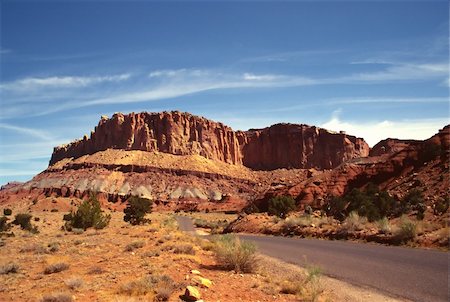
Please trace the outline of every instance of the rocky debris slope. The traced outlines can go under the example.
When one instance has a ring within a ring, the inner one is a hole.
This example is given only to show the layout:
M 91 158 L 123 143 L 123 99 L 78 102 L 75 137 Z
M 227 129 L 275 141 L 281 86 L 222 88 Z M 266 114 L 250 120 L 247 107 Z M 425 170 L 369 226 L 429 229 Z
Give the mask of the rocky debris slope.
M 285 124 L 278 124 L 263 129 L 235 132 L 231 128 L 220 123 L 186 113 L 174 111 L 158 113 L 133 113 L 126 115 L 120 113 L 114 114 L 112 118 L 103 117 L 91 135 L 67 145 L 60 146 L 55 148 L 50 161 L 50 166 L 65 158 L 77 158 L 109 149 L 156 151 L 177 155 L 199 155 L 209 159 L 215 160 L 237 165 L 243 164 L 253 169 L 270 170 L 280 168 L 304 168 L 315 167 L 321 169 L 327 169 L 335 167 L 348 159 L 367 156 L 369 152 L 369 147 L 363 139 L 341 133 L 335 133 L 319 128 L 305 125 Z
M 354 188 L 363 188 L 369 183 L 374 183 L 382 190 L 387 190 L 399 200 L 411 189 L 421 189 L 430 205 L 440 197 L 448 196 L 449 180 L 450 126 L 446 126 L 430 139 L 423 141 L 403 141 L 395 140 L 395 146 L 391 148 L 378 149 L 375 153 L 381 155 L 351 160 L 342 164 L 335 169 L 321 172 L 313 170 L 308 174 L 309 178 L 294 185 L 277 188 L 268 191 L 264 197 L 256 202 L 262 209 L 269 198 L 278 195 L 289 195 L 294 197 L 300 206 L 311 205 L 315 207 L 323 207 L 329 196 L 340 196 Z M 385 144 L 390 141 L 382 141 L 379 146 Z

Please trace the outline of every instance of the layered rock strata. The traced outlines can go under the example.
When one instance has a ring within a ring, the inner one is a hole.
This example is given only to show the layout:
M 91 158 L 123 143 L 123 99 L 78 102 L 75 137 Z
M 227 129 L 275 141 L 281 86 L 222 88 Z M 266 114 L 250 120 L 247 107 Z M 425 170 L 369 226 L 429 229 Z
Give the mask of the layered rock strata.
M 307 168 L 330 169 L 335 167 L 349 159 L 368 156 L 369 152 L 369 147 L 363 139 L 341 133 L 335 133 L 319 128 L 305 125 L 287 124 L 278 124 L 263 129 L 244 131 L 234 131 L 229 127 L 220 123 L 186 113 L 174 111 L 158 113 L 133 113 L 126 115 L 119 113 L 113 115 L 111 119 L 103 117 L 91 135 L 67 145 L 60 146 L 55 148 L 50 161 L 50 166 L 65 158 L 76 158 L 108 149 L 156 151 L 179 155 L 199 155 L 206 158 L 236 165 L 244 165 L 252 169 L 269 170 L 280 168 Z

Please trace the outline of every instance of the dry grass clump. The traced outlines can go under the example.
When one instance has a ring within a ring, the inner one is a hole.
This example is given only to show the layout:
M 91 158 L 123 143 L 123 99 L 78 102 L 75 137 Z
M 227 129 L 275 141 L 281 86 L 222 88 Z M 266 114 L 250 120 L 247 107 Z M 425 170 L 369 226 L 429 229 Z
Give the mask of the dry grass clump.
M 408 218 L 406 217 L 402 217 L 400 221 L 400 224 L 398 229 L 395 234 L 397 238 L 400 242 L 407 242 L 412 240 L 416 237 L 417 233 L 417 224 L 412 221 Z
M 60 272 L 68 269 L 69 267 L 69 265 L 63 262 L 59 262 L 48 265 L 44 270 L 44 273 L 47 274 L 51 274 Z
M 144 247 L 145 243 L 142 241 L 137 241 L 133 242 L 125 246 L 125 251 L 130 252 L 136 250 L 136 249 Z
M 230 235 L 219 236 L 215 241 L 216 245 L 214 249 L 215 254 L 217 262 L 225 269 L 232 270 L 239 272 L 250 273 L 255 271 L 257 266 L 256 250 L 256 246 L 254 244 L 246 242 L 242 242 L 234 236 Z
M 20 248 L 19 252 L 24 253 L 28 253 L 32 252 L 36 254 L 42 254 L 47 253 L 47 250 L 43 245 L 34 243 L 36 244 L 28 244 Z
M 101 274 L 105 273 L 105 270 L 103 268 L 96 266 L 94 266 L 89 269 L 87 273 L 90 274 Z
M 296 274 L 293 276 L 282 282 L 280 289 L 280 293 L 296 295 L 300 297 L 302 301 L 309 301 L 313 302 L 317 300 L 319 296 L 324 290 L 322 285 L 320 281 L 321 274 L 321 269 L 316 266 L 311 266 L 307 268 L 306 274 Z
M 155 293 L 157 301 L 167 301 L 170 297 L 170 296 L 177 287 L 175 283 L 172 278 L 166 275 L 148 275 L 139 279 L 131 281 L 122 285 L 119 289 L 119 293 L 128 295 L 133 296 L 145 295 L 149 293 Z
M 70 289 L 74 290 L 80 288 L 83 284 L 83 280 L 79 278 L 71 278 L 64 281 L 64 282 Z
M 383 218 L 379 220 L 376 222 L 379 232 L 384 233 L 382 234 L 387 234 L 391 232 L 392 228 L 392 227 L 389 221 L 386 217 L 383 217 Z
M 196 253 L 194 248 L 193 245 L 189 244 L 182 244 L 174 246 L 173 251 L 173 253 L 178 254 L 184 254 L 195 255 L 195 253 Z
M 367 225 L 367 219 L 368 218 L 359 216 L 357 212 L 351 212 L 347 218 L 345 220 L 342 226 L 343 229 L 350 232 L 363 230 L 365 226 L 366 223 Z
M 15 273 L 17 273 L 19 269 L 19 265 L 15 264 L 17 263 L 10 263 L 6 264 L 0 267 L 0 275 Z
M 62 293 L 58 293 L 56 294 L 46 295 L 42 298 L 41 302 L 72 302 L 73 300 L 72 296 L 68 294 Z

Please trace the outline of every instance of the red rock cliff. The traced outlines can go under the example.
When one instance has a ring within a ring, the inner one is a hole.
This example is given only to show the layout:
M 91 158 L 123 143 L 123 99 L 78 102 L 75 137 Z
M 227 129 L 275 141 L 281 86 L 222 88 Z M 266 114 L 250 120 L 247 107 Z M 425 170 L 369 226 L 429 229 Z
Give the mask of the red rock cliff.
M 232 164 L 243 164 L 251 168 L 265 170 L 280 168 L 303 168 L 314 167 L 324 169 L 332 168 L 351 158 L 368 156 L 369 148 L 363 139 L 341 133 L 333 133 L 326 130 L 305 125 L 283 124 L 278 124 L 264 129 L 234 132 L 231 128 L 220 123 L 186 113 L 175 112 L 151 113 L 114 114 L 111 120 L 103 116 L 90 138 L 86 136 L 81 140 L 55 148 L 50 161 L 51 165 L 64 158 L 73 157 L 75 158 L 111 148 L 129 150 L 157 151 L 180 155 L 190 155 L 195 154 Z
M 81 140 L 55 148 L 50 163 L 51 165 L 64 158 L 71 157 L 75 158 L 111 148 L 116 149 L 152 151 L 157 151 L 180 155 L 200 155 L 210 159 L 218 160 L 233 164 L 242 164 L 242 157 L 235 133 L 230 127 L 191 114 L 175 112 L 149 113 L 133 113 L 126 115 L 119 113 L 113 115 L 111 119 L 103 117 L 89 138 L 85 137 Z
M 307 125 L 287 124 L 277 124 L 267 128 L 255 130 L 250 130 L 246 132 L 246 141 L 243 147 L 243 164 L 248 167 L 255 169 L 266 170 L 270 170 L 278 168 L 312 168 L 331 169 L 345 161 L 357 157 L 366 157 L 369 152 L 369 147 L 363 139 L 341 133 L 334 133 L 321 128 L 313 127 Z

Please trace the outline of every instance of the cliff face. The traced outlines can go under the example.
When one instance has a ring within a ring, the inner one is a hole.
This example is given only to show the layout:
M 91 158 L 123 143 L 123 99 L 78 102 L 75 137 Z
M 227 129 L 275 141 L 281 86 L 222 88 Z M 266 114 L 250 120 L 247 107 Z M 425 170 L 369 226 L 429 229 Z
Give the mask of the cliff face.
M 103 117 L 89 138 L 86 136 L 81 140 L 54 149 L 50 163 L 52 165 L 62 159 L 72 157 L 77 158 L 84 155 L 110 149 L 157 151 L 178 155 L 200 155 L 206 158 L 238 165 L 242 164 L 253 169 L 268 170 L 279 168 L 305 168 L 314 167 L 322 169 L 330 169 L 351 158 L 368 156 L 369 148 L 363 139 L 341 133 L 333 133 L 326 130 L 305 125 L 278 124 L 264 129 L 234 132 L 230 127 L 201 117 L 175 111 L 159 113 L 116 114 L 110 119 Z
M 86 136 L 81 140 L 55 148 L 50 161 L 51 165 L 64 158 L 72 157 L 77 158 L 81 156 L 112 148 L 112 149 L 158 151 L 178 155 L 200 155 L 206 158 L 233 164 L 242 164 L 242 158 L 238 142 L 234 131 L 225 125 L 186 113 L 175 112 L 149 113 L 141 113 L 124 115 L 120 113 L 114 114 L 111 119 L 103 117 L 89 138 Z
M 357 157 L 366 157 L 369 152 L 369 147 L 363 139 L 341 133 L 335 133 L 319 128 L 305 125 L 285 124 L 277 124 L 270 127 L 259 130 L 251 130 L 246 132 L 246 140 L 242 147 L 243 153 L 243 164 L 253 169 L 266 170 L 270 170 L 280 168 L 309 168 L 314 167 L 324 169 L 330 169 L 335 167 L 347 160 Z

